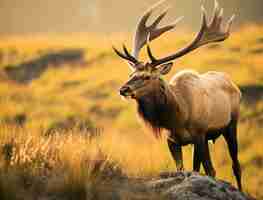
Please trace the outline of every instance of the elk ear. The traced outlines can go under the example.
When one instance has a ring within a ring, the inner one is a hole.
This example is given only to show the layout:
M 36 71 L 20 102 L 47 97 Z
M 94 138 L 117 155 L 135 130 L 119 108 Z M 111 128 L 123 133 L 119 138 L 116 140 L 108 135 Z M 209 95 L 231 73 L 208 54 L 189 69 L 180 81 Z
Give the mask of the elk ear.
M 169 63 L 164 64 L 157 68 L 160 74 L 165 75 L 170 72 L 171 69 L 173 65 L 173 63 L 171 62 Z

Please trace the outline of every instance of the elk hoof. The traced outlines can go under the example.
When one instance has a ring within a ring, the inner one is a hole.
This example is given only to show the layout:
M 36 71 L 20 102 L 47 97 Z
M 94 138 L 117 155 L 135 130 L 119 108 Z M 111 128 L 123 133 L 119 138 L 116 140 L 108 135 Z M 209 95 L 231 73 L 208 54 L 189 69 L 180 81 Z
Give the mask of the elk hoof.
M 185 171 L 184 167 L 180 167 L 176 169 L 178 170 L 176 171 L 180 172 L 184 172 Z

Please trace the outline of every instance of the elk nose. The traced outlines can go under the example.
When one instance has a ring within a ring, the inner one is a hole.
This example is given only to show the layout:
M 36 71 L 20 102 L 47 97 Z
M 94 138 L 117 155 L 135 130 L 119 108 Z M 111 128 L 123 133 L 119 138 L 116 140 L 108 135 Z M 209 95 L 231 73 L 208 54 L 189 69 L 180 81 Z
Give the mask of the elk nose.
M 131 92 L 131 88 L 128 86 L 124 86 L 120 88 L 120 95 L 124 96 L 129 92 Z

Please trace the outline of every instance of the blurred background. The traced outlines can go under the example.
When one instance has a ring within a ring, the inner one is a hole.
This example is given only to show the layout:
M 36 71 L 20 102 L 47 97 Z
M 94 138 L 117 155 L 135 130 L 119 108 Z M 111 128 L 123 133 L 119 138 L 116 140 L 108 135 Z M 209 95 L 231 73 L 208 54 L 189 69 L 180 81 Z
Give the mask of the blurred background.
M 25 1 L 15 0 L 1 0 L 0 5 L 0 34 L 17 34 L 55 32 L 71 33 L 72 32 L 99 32 L 103 33 L 132 31 L 138 17 L 150 4 L 156 3 L 156 0 L 146 0 L 142 1 L 138 0 L 129 1 L 119 0 L 51 0 L 42 1 L 30 0 Z M 224 8 L 226 17 L 233 13 L 237 14 L 236 23 L 239 24 L 256 23 L 263 24 L 263 16 L 262 12 L 263 4 L 263 0 L 253 0 L 249 1 L 245 0 L 221 0 L 220 3 Z M 200 7 L 200 0 L 167 0 L 173 7 L 170 13 L 169 17 L 186 16 L 182 24 L 190 28 L 195 28 L 199 25 Z M 213 5 L 213 1 L 205 0 L 205 4 L 209 10 Z

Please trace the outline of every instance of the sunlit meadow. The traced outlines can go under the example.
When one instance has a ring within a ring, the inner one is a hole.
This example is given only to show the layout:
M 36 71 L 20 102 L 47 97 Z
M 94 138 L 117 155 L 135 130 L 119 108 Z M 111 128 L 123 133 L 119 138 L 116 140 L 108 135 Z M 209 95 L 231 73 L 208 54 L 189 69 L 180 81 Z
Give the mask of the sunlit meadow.
M 108 36 L 79 33 L 71 35 L 54 35 L 18 37 L 6 37 L 1 39 L 0 46 L 1 55 L 0 98 L 0 199 L 34 199 L 38 196 L 48 196 L 52 194 L 68 198 L 75 197 L 93 199 L 100 199 L 99 192 L 105 193 L 110 192 L 107 186 L 107 177 L 113 180 L 120 180 L 124 177 L 128 177 L 134 180 L 156 176 L 161 172 L 175 170 L 175 165 L 168 151 L 165 132 L 160 140 L 156 140 L 151 133 L 143 124 L 137 116 L 135 103 L 131 101 L 123 101 L 118 94 L 118 88 L 128 79 L 129 69 L 126 64 L 115 55 L 111 49 L 112 45 L 119 46 L 124 42 L 130 44 L 131 35 L 126 33 L 114 34 Z M 200 72 L 215 70 L 227 72 L 238 85 L 263 85 L 263 28 L 255 25 L 242 28 L 234 32 L 228 40 L 218 45 L 211 45 L 202 48 L 176 61 L 172 72 L 164 79 L 168 80 L 172 75 L 182 69 L 194 69 Z M 261 99 L 251 104 L 242 103 L 241 118 L 238 129 L 238 136 L 240 151 L 239 157 L 242 165 L 243 173 L 243 180 L 245 191 L 258 198 L 263 198 L 263 152 L 262 148 L 263 140 L 263 103 Z M 21 63 L 39 57 L 44 52 L 67 49 L 78 48 L 85 50 L 85 62 L 77 65 L 65 63 L 62 67 L 49 66 L 47 70 L 42 73 L 40 77 L 27 84 L 21 84 L 9 79 L 3 70 L 7 66 L 17 67 Z M 235 184 L 231 166 L 231 162 L 224 139 L 220 138 L 215 144 L 210 146 L 215 167 L 217 171 L 217 178 L 225 180 Z M 168 34 L 151 45 L 156 55 L 165 55 L 186 44 L 193 37 L 193 33 L 176 32 Z M 184 147 L 184 159 L 187 171 L 192 169 L 192 147 Z M 128 199 L 129 191 L 126 187 L 122 195 L 123 199 Z

